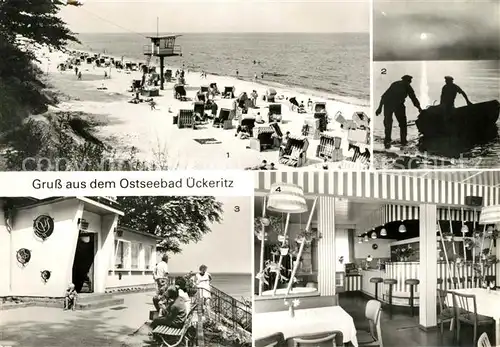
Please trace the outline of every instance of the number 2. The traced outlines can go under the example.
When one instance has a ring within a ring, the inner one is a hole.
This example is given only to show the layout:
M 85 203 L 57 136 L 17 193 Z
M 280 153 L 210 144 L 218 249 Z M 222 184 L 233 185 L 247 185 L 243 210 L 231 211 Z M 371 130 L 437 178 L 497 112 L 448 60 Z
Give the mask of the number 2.
M 382 68 L 381 70 L 381 74 L 384 75 L 388 74 L 387 73 L 387 69 L 386 68 Z

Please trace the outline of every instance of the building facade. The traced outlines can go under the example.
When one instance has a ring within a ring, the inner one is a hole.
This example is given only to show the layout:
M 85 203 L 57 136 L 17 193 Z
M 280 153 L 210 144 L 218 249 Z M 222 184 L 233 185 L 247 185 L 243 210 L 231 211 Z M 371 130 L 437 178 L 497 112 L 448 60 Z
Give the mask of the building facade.
M 78 291 L 90 293 L 102 293 L 113 288 L 148 285 L 153 283 L 152 272 L 156 258 L 156 236 L 142 232 L 119 227 L 118 220 L 124 213 L 113 198 L 67 197 L 41 199 L 27 198 L 0 198 L 0 206 L 4 212 L 0 214 L 0 263 L 0 297 L 15 296 L 44 297 L 58 298 L 63 296 L 69 283 L 74 283 Z

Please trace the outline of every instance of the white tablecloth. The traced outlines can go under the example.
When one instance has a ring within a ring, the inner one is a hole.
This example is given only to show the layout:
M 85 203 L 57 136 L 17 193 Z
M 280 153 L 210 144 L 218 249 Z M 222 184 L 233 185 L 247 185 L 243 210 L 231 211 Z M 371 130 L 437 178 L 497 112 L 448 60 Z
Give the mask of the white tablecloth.
M 495 319 L 495 328 L 496 342 L 493 346 L 500 346 L 500 291 L 490 291 L 489 293 L 487 289 L 477 288 L 471 288 L 467 289 L 462 289 L 452 290 L 455 292 L 463 294 L 472 294 L 476 296 L 477 312 L 478 314 L 491 317 Z M 452 305 L 452 301 L 450 297 L 449 303 Z
M 253 339 L 259 339 L 281 331 L 286 339 L 303 335 L 326 332 L 336 330 L 343 332 L 344 343 L 350 342 L 356 347 L 358 346 L 354 322 L 352 317 L 339 306 L 326 307 L 306 309 L 296 309 L 294 318 L 291 317 L 288 311 L 262 313 L 254 314 L 253 319 Z

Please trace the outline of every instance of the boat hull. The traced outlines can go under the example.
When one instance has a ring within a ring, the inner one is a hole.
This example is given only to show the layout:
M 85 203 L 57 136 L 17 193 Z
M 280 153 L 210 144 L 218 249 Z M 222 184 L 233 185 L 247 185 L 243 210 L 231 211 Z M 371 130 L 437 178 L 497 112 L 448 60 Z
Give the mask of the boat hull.
M 439 138 L 444 139 L 448 138 L 454 141 L 459 140 L 470 141 L 474 142 L 484 140 L 485 134 L 496 128 L 496 123 L 499 117 L 500 109 L 500 103 L 496 100 L 484 102 L 456 108 L 451 116 L 446 116 L 440 106 L 432 106 L 424 110 L 419 114 L 416 125 L 420 133 L 424 138 L 429 139 Z

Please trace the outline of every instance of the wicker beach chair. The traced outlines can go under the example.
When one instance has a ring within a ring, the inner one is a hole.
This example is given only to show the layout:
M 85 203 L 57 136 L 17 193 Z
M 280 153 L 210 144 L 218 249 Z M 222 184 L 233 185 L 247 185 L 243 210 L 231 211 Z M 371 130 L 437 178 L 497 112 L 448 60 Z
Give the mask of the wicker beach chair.
M 200 92 L 203 93 L 208 93 L 209 91 L 209 86 L 201 86 L 200 88 Z
M 219 112 L 219 113 L 218 117 L 215 117 L 213 121 L 213 126 L 216 127 L 223 127 L 225 130 L 226 128 L 224 127 L 228 126 L 228 121 L 231 121 L 231 126 L 232 124 L 232 119 L 230 119 L 231 111 L 230 109 L 225 108 L 221 108 Z
M 250 118 L 243 118 L 240 122 L 241 130 L 249 134 L 253 134 L 253 130 L 255 126 L 255 118 L 254 118 L 248 117 Z
M 186 320 L 182 328 L 177 328 L 171 327 L 164 325 L 158 325 L 153 331 L 153 338 L 160 343 L 160 347 L 175 347 L 183 345 L 189 346 L 190 340 L 188 335 L 188 331 L 194 324 L 193 320 L 197 307 L 195 303 L 191 308 L 186 318 Z
M 279 123 L 270 123 L 269 126 L 271 126 L 273 128 L 276 135 L 279 139 L 283 138 L 283 133 L 281 129 L 278 124 Z
M 317 102 L 313 103 L 313 112 L 316 113 L 327 113 L 326 108 L 326 103 L 324 102 Z
M 327 113 L 325 112 L 318 112 L 314 113 L 314 119 L 319 119 L 319 131 L 322 132 L 327 130 L 327 126 L 328 122 Z
M 172 80 L 172 71 L 171 69 L 167 69 L 165 73 L 165 81 L 167 82 L 171 82 Z
M 219 91 L 216 83 L 210 83 L 209 88 L 210 86 L 210 91 L 214 96 L 220 94 L 220 92 Z
M 268 117 L 269 119 L 269 123 L 276 122 L 280 122 L 282 119 L 282 113 L 281 104 L 270 104 L 269 107 Z
M 186 128 L 194 128 L 195 126 L 195 120 L 194 111 L 192 110 L 182 109 L 180 110 L 179 111 L 178 116 L 177 125 L 179 129 Z
M 355 112 L 353 115 L 352 119 L 356 126 L 357 127 L 363 129 L 369 129 L 370 119 L 364 112 Z
M 343 152 L 341 148 L 340 148 L 342 140 L 340 137 L 329 135 L 331 134 L 322 134 L 320 138 L 320 143 L 317 147 L 316 153 L 316 157 L 317 157 L 326 161 L 337 162 L 343 160 Z
M 269 88 L 266 90 L 265 99 L 268 102 L 274 103 L 276 98 L 277 93 L 275 89 L 273 88 Z
M 258 127 L 254 127 L 252 132 L 253 136 L 250 140 L 250 148 L 261 152 L 265 150 L 273 148 L 274 144 L 274 129 L 269 126 L 260 126 Z
M 304 165 L 307 161 L 307 151 L 309 144 L 309 142 L 307 138 L 303 136 L 290 136 L 287 141 L 287 143 L 280 148 L 279 155 L 279 163 L 294 167 L 300 167 Z
M 353 144 L 349 144 L 349 152 L 353 152 L 353 156 L 346 160 L 352 162 L 359 163 L 364 165 L 368 165 L 370 162 L 371 154 L 368 146 L 357 145 Z
M 186 98 L 187 93 L 185 88 L 184 85 L 180 84 L 175 84 L 177 85 L 174 85 L 173 91 L 175 99 L 182 101 L 187 101 L 187 96 Z
M 194 102 L 194 109 L 195 119 L 197 115 L 201 121 L 202 120 L 206 117 L 204 117 L 205 113 L 205 106 L 204 102 L 200 101 L 196 101 L 198 102 Z
M 234 86 L 225 86 L 224 89 L 223 97 L 231 99 L 235 97 L 235 90 Z

